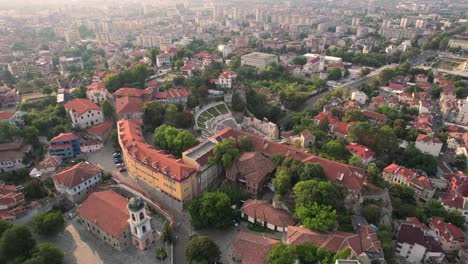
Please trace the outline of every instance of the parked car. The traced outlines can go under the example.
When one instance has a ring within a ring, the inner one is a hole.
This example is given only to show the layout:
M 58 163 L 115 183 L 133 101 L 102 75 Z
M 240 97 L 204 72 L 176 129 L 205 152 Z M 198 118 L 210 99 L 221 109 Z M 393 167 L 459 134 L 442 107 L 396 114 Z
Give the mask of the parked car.
M 121 167 L 119 170 L 119 172 L 124 172 L 128 170 L 124 167 Z
M 121 168 L 125 166 L 125 164 L 121 163 L 117 164 L 116 165 L 117 168 Z
M 113 153 L 112 156 L 115 157 L 120 157 L 121 155 L 121 153 Z
M 114 162 L 116 160 L 121 160 L 121 159 L 120 155 L 119 157 L 115 157 L 113 158 Z
M 114 162 L 115 164 L 122 163 L 124 162 L 120 159 L 118 160 L 114 160 Z

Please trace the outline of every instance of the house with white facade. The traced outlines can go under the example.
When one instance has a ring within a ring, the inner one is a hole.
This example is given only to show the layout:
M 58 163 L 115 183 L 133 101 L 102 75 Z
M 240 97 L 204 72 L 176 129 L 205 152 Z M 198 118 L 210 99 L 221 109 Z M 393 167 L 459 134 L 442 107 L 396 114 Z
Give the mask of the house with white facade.
M 219 78 L 214 80 L 214 83 L 220 87 L 221 88 L 227 89 L 231 89 L 234 81 L 237 78 L 237 74 L 235 72 L 229 71 L 225 71 L 220 74 Z
M 435 232 L 439 237 L 438 241 L 439 241 L 443 249 L 446 254 L 453 254 L 458 252 L 464 245 L 464 233 L 461 229 L 450 223 L 445 222 L 444 220 L 439 217 L 433 217 L 429 219 L 429 228 Z
M 26 154 L 31 150 L 31 146 L 20 142 L 16 143 L 8 143 L 0 144 L 0 173 L 12 171 L 24 168 L 29 164 L 23 164 L 23 159 Z
M 66 195 L 68 199 L 74 202 L 79 202 L 83 200 L 88 194 L 92 192 L 92 188 L 98 183 L 99 183 L 103 174 L 103 170 L 95 165 L 86 161 L 83 161 L 56 174 L 53 178 L 53 180 L 56 190 L 61 193 Z
M 104 83 L 100 82 L 95 82 L 87 86 L 86 95 L 87 98 L 96 104 L 100 104 L 102 102 L 106 100 L 110 97 L 110 95 L 107 89 L 105 88 Z
M 81 128 L 85 128 L 93 126 L 100 124 L 104 122 L 104 117 L 102 109 L 98 105 L 87 99 L 82 99 L 78 98 L 70 101 L 65 104 L 65 108 L 71 120 L 74 127 Z
M 365 104 L 368 98 L 368 97 L 364 92 L 358 91 L 356 91 L 351 94 L 351 99 L 359 103 L 360 104 Z
M 263 226 L 271 230 L 282 232 L 287 232 L 287 227 L 295 224 L 295 221 L 292 217 L 286 210 L 279 208 L 275 208 L 269 201 L 263 200 L 258 200 L 248 199 L 243 205 L 240 210 L 242 218 L 246 219 L 249 223 L 255 223 Z
M 159 68 L 170 67 L 171 65 L 171 54 L 164 53 L 162 54 L 157 55 L 156 59 L 157 65 Z
M 416 148 L 420 150 L 421 152 L 429 154 L 433 156 L 438 157 L 442 148 L 443 144 L 438 138 L 431 137 L 423 134 L 419 134 L 417 138 L 415 144 Z

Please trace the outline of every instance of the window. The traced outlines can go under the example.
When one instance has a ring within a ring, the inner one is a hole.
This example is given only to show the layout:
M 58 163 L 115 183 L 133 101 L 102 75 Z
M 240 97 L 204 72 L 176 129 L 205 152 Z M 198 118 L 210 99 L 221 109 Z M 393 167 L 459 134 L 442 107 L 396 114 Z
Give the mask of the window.
M 142 228 L 142 232 L 145 233 L 146 233 L 147 229 L 145 224 Z
M 140 212 L 139 219 L 140 217 L 140 221 L 142 221 L 144 219 L 144 215 L 143 212 Z
M 132 220 L 135 221 L 136 221 L 135 216 L 136 215 L 132 214 Z

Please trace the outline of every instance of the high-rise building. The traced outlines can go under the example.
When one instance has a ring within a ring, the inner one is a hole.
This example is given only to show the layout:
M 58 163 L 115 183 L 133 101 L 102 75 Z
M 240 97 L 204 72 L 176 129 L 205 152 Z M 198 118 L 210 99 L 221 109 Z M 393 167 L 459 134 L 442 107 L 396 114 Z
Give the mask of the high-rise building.
M 416 28 L 424 28 L 425 26 L 425 21 L 421 19 L 417 19 L 415 24 Z
M 410 23 L 410 19 L 408 18 L 401 18 L 400 23 L 400 27 L 404 28 L 408 27 Z
M 383 20 L 382 24 L 382 28 L 390 28 L 392 23 L 392 21 L 390 20 Z
M 360 18 L 358 17 L 353 17 L 352 20 L 352 26 L 359 26 L 360 24 Z

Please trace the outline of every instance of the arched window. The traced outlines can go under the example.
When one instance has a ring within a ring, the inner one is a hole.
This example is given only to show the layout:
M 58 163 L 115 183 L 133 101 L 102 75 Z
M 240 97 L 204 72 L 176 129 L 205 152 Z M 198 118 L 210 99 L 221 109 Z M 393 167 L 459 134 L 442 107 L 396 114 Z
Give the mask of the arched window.
M 145 233 L 146 233 L 147 227 L 146 229 L 146 225 L 142 226 L 142 232 Z
M 140 212 L 139 218 L 140 216 L 140 220 L 141 222 L 144 218 L 144 216 L 143 212 Z
M 135 216 L 136 215 L 132 214 L 132 220 L 135 221 L 136 219 L 135 220 Z
M 137 228 L 135 226 L 134 229 L 134 234 L 138 234 Z

